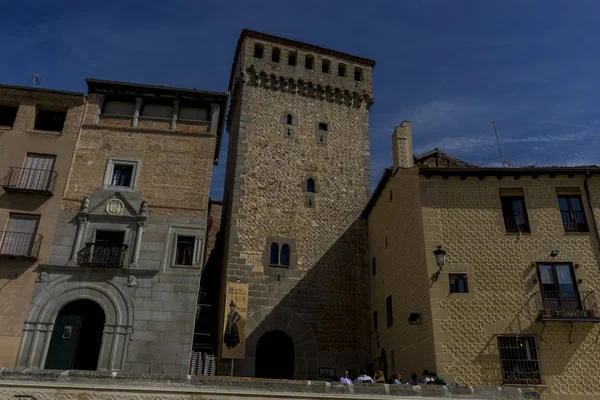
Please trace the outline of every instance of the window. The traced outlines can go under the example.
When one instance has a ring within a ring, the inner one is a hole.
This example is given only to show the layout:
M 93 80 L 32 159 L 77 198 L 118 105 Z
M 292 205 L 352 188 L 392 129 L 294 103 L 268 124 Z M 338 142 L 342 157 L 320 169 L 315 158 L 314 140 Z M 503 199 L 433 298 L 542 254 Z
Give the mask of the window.
M 309 193 L 316 193 L 316 189 L 315 180 L 312 178 L 308 178 L 306 181 L 306 191 Z
M 373 326 L 375 331 L 378 330 L 378 316 L 377 311 L 374 311 L 373 314 Z
M 355 67 L 354 72 L 354 80 L 357 81 L 362 81 L 363 79 L 363 73 L 361 68 L 357 67 Z
M 18 169 L 18 188 L 21 189 L 44 191 L 48 190 L 50 184 L 53 177 L 54 167 L 56 156 L 52 155 L 45 155 L 28 153 L 27 156 L 24 168 Z
M 297 53 L 295 52 L 290 52 L 288 55 L 288 65 L 292 66 L 296 66 L 297 62 Z
M 198 107 L 183 106 L 179 108 L 178 120 L 197 121 L 209 121 L 208 113 L 208 108 Z
M 195 242 L 195 237 L 191 236 L 181 236 L 177 235 L 176 247 L 175 252 L 175 264 L 180 265 L 193 265 Z
M 13 127 L 16 117 L 18 109 L 18 106 L 0 105 L 0 126 L 9 127 Z
M 125 231 L 105 230 L 96 230 L 95 235 L 94 242 L 86 244 L 85 248 L 78 253 L 78 264 L 82 266 L 108 267 L 117 268 L 122 268 L 124 260 L 125 253 L 127 246 L 124 245 L 125 235 Z
M 507 233 L 526 232 L 530 232 L 530 231 L 524 198 L 523 196 L 501 196 L 501 203 L 505 227 Z
M 305 58 L 305 68 L 308 69 L 312 70 L 313 68 L 314 61 L 314 57 L 311 55 L 306 55 Z
M 581 195 L 563 195 L 559 194 L 558 199 L 562 220 L 565 232 L 588 232 L 588 228 L 582 204 Z
M 346 65 L 341 63 L 339 64 L 338 65 L 338 76 L 341 77 L 345 77 L 346 75 Z
M 123 231 L 101 230 L 97 230 L 95 236 L 94 244 L 97 246 L 122 246 L 124 243 L 125 232 Z
M 389 197 L 389 198 L 390 203 L 393 199 L 393 192 L 394 191 L 390 190 Z
M 291 114 L 287 114 L 286 120 L 286 124 L 291 125 L 293 125 L 293 118 Z
M 325 59 L 322 62 L 322 72 L 325 73 L 329 73 L 330 71 L 330 61 Z
M 388 246 L 388 240 L 386 236 L 385 238 L 385 248 L 389 247 Z
M 133 190 L 136 186 L 139 172 L 139 167 L 140 161 L 123 159 L 109 158 L 105 172 L 104 183 L 104 188 L 113 188 Z
M 280 59 L 280 49 L 278 48 L 273 48 L 272 53 L 272 57 L 271 57 L 273 62 L 279 63 Z
M 469 291 L 468 285 L 467 274 L 449 274 L 449 281 L 450 293 L 468 293 Z
M 261 58 L 263 57 L 264 47 L 262 44 L 255 44 L 254 51 L 254 57 L 257 58 Z
M 37 256 L 38 241 L 37 240 L 37 231 L 40 217 L 36 215 L 16 214 L 10 214 L 7 226 L 3 236 L 2 245 L 0 248 L 0 255 L 3 256 L 28 258 Z
M 392 301 L 392 297 L 391 295 L 386 298 L 386 310 L 387 326 L 388 328 L 392 326 L 393 324 L 393 316 Z
M 111 100 L 106 100 L 103 105 L 102 115 L 123 116 L 133 116 L 135 109 L 135 101 Z
M 567 263 L 559 264 L 538 264 L 538 274 L 542 304 L 543 316 L 554 316 L 558 317 L 570 315 L 571 316 L 580 314 L 582 307 L 581 301 L 576 283 L 575 275 L 571 264 Z
M 278 265 L 279 263 L 279 248 L 278 244 L 274 243 L 272 243 L 270 249 L 270 264 L 273 265 Z
M 420 325 L 422 322 L 421 314 L 419 313 L 410 313 L 408 320 L 409 324 L 416 325 Z
M 50 110 L 38 109 L 37 116 L 35 122 L 34 129 L 39 130 L 52 131 L 57 132 L 61 132 L 63 128 L 66 117 L 67 111 L 54 111 Z
M 372 262 L 372 275 L 375 276 L 376 274 L 376 259 L 377 258 L 373 257 Z
M 327 132 L 328 130 L 328 124 L 325 122 L 319 122 L 318 126 L 318 130 Z
M 498 336 L 498 345 L 503 381 L 504 384 L 541 384 L 541 375 L 540 371 L 537 351 L 534 338 L 533 336 Z
M 141 117 L 158 118 L 171 120 L 173 117 L 173 108 L 172 104 L 160 104 L 144 103 L 141 109 Z
M 289 266 L 290 264 L 290 249 L 289 245 L 285 244 L 284 243 L 281 247 L 280 256 L 280 265 L 285 266 Z

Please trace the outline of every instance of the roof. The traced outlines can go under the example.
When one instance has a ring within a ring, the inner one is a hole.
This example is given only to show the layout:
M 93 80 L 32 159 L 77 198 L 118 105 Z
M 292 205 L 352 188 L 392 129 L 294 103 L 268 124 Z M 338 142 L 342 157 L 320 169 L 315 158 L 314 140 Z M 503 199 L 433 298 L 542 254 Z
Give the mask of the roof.
M 385 169 L 375 189 L 365 207 L 361 215 L 366 218 L 372 209 L 377 201 L 390 178 L 393 176 L 393 167 L 392 166 L 385 168 Z
M 437 148 L 434 148 L 433 150 L 423 154 L 419 156 L 414 157 L 414 164 L 417 166 L 432 166 L 430 162 L 428 163 L 428 159 L 434 162 L 436 167 L 476 167 L 476 165 L 468 163 L 443 152 Z
M 61 90 L 49 89 L 37 87 L 33 87 L 14 85 L 0 84 L 0 89 L 14 89 L 35 92 L 51 93 L 63 95 L 80 96 L 82 97 L 86 95 L 82 92 L 66 91 Z
M 372 67 L 377 63 L 373 60 L 369 59 L 318 46 L 273 35 L 267 34 L 252 30 L 244 29 L 241 34 L 237 44 L 230 77 L 229 90 L 232 91 L 233 80 L 235 73 L 235 66 L 244 41 L 247 38 L 253 38 L 281 44 L 284 45 L 299 48 L 304 50 L 316 52 L 347 60 Z
M 600 174 L 600 166 L 592 165 L 588 166 L 561 166 L 539 167 L 532 166 L 528 167 L 497 167 L 455 168 L 419 167 L 419 173 L 428 177 L 435 175 L 448 176 L 458 176 L 464 179 L 469 176 L 476 176 L 482 179 L 487 176 L 494 176 L 500 179 L 504 177 L 514 177 L 517 179 L 522 176 L 530 176 L 534 179 L 542 175 L 548 175 L 551 177 L 558 175 L 564 175 L 573 176 L 583 174 L 589 175 Z

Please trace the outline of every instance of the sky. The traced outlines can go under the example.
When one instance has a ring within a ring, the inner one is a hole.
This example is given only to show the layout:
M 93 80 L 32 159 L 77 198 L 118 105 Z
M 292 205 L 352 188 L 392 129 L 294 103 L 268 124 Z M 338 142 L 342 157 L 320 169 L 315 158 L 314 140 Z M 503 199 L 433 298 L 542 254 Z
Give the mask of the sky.
M 485 128 L 495 120 L 505 159 L 513 166 L 600 164 L 600 114 L 600 52 L 598 47 L 600 2 L 595 0 L 422 0 L 356 1 L 350 0 L 254 1 L 148 0 L 92 1 L 0 0 L 0 84 L 30 85 L 34 72 L 40 75 L 43 88 L 86 91 L 85 77 L 227 92 L 230 70 L 240 30 L 248 28 L 376 60 L 373 89 L 375 100 L 370 115 L 372 189 L 386 166 L 391 165 L 391 133 L 402 120 L 412 120 L 414 153 L 418 155 L 436 147 L 456 157 L 481 166 L 502 165 L 493 132 Z M 211 197 L 222 198 L 228 134 L 224 136 L 219 165 L 214 169 Z

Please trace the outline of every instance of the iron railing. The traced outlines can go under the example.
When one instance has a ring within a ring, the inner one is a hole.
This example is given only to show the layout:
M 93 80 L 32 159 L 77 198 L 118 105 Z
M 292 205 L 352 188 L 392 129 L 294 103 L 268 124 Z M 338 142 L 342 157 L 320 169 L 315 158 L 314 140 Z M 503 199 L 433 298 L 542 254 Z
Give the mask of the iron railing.
M 127 247 L 126 245 L 100 244 L 91 243 L 86 243 L 85 247 L 78 252 L 78 265 L 82 266 L 91 267 L 123 268 L 125 254 Z
M 564 321 L 581 321 L 600 322 L 600 313 L 598 313 L 596 297 L 594 292 L 590 291 L 567 292 L 563 291 L 540 291 L 537 297 L 537 305 L 539 313 L 539 319 L 545 321 L 551 320 Z
M 565 232 L 588 232 L 588 226 L 586 220 L 585 215 L 583 211 L 561 211 L 561 215 L 564 228 Z
M 530 228 L 528 222 L 526 214 L 521 212 L 512 212 L 512 213 L 504 215 L 504 220 L 505 224 L 506 232 L 512 233 L 525 232 L 530 232 Z
M 542 384 L 540 366 L 534 336 L 517 336 L 503 335 L 498 337 L 498 347 L 501 365 L 502 379 L 504 384 L 527 385 L 537 385 Z
M 37 260 L 38 255 L 42 239 L 42 235 L 32 233 L 28 233 L 8 231 L 0 231 L 1 246 L 0 247 L 0 258 L 8 258 L 34 260 Z
M 3 178 L 2 185 L 3 189 L 8 192 L 17 192 L 34 193 L 46 195 L 52 195 L 58 175 L 56 171 L 52 170 L 25 168 L 10 167 L 8 175 Z

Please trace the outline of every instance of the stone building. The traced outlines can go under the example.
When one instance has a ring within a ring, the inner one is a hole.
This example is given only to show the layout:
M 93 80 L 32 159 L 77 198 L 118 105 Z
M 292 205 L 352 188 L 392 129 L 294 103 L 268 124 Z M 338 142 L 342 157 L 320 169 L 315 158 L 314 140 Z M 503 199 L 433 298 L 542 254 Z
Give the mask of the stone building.
M 37 275 L 35 271 L 38 264 L 46 262 L 60 209 L 61 197 L 65 187 L 84 107 L 84 94 L 80 93 L 16 86 L 0 85 L 0 305 L 0 367 L 14 367 L 23 325 Z
M 27 316 L 17 360 L 17 366 L 53 369 L 84 369 L 138 373 L 186 374 L 189 367 L 206 230 L 212 168 L 218 154 L 228 96 L 224 93 L 88 79 L 88 97 L 66 189 L 47 263 L 39 266 L 39 274 Z
M 465 385 L 508 385 L 536 387 L 545 398 L 599 397 L 600 383 L 594 378 L 600 369 L 597 351 L 600 317 L 596 297 L 600 287 L 599 261 L 600 167 L 478 168 L 438 152 L 438 164 L 432 165 L 431 156 L 413 158 L 410 123 L 404 121 L 393 133 L 393 166 L 385 171 L 365 211 L 368 220 L 372 319 L 372 357 L 388 374 L 396 370 L 406 377 L 425 368 L 434 369 L 450 383 L 454 380 Z
M 221 326 L 230 304 L 225 304 L 225 286 L 230 283 L 248 284 L 248 302 L 245 332 L 240 333 L 245 353 L 232 363 L 224 356 L 220 362 L 229 369 L 233 365 L 233 375 L 288 378 L 328 378 L 349 368 L 363 367 L 369 358 L 368 291 L 366 265 L 366 223 L 359 218 L 370 193 L 369 128 L 369 110 L 372 103 L 372 72 L 374 61 L 304 43 L 244 30 L 237 45 L 229 88 L 232 95 L 228 124 L 230 136 L 224 197 L 222 234 L 224 247 L 220 307 Z

